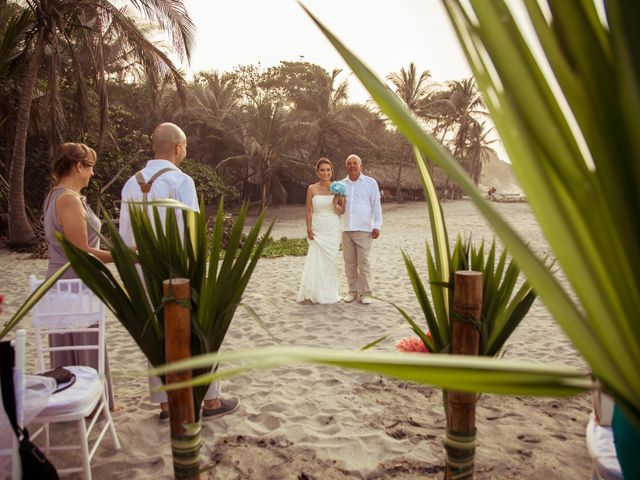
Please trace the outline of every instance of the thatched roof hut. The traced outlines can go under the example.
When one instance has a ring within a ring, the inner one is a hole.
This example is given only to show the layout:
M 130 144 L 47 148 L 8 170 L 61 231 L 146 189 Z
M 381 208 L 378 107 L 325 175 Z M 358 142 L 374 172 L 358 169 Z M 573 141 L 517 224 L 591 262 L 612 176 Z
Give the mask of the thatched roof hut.
M 376 179 L 380 187 L 384 193 L 385 200 L 392 200 L 395 193 L 398 176 L 399 165 L 390 163 L 382 164 L 367 164 L 363 169 L 363 173 Z M 418 170 L 414 162 L 405 166 L 403 164 L 400 181 L 400 188 L 404 193 L 409 194 L 409 198 L 423 198 L 423 189 Z M 447 177 L 442 170 L 434 167 L 434 180 L 437 190 L 444 190 Z
M 281 170 L 277 176 L 272 179 L 271 194 L 275 203 L 305 203 L 307 186 L 317 181 L 314 166 L 310 164 L 306 165 L 299 165 L 289 165 L 287 169 Z M 383 194 L 383 201 L 393 201 L 395 197 L 399 164 L 395 163 L 372 162 L 363 163 L 363 173 L 376 179 Z M 414 162 L 402 166 L 400 186 L 405 199 L 424 199 L 420 175 Z M 258 195 L 257 186 L 260 180 L 259 176 L 251 166 L 248 173 L 227 167 L 222 173 L 231 178 L 233 174 L 236 180 L 241 179 L 244 172 L 244 180 L 257 190 L 250 195 Z M 434 178 L 437 190 L 443 193 L 447 176 L 439 168 L 434 168 Z M 334 164 L 336 180 L 348 176 L 342 163 Z

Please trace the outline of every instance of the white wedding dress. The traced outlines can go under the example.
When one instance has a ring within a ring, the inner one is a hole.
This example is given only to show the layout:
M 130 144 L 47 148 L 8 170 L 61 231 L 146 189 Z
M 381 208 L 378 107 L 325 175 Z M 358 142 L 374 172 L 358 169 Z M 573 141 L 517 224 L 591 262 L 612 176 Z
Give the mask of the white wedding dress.
M 297 299 L 298 302 L 309 301 L 321 304 L 330 304 L 338 302 L 338 258 L 341 239 L 341 217 L 335 213 L 333 202 L 334 195 L 315 195 L 312 199 L 313 210 L 312 221 L 312 228 L 314 235 L 314 240 L 308 240 L 309 248 L 305 261 L 302 277 Z

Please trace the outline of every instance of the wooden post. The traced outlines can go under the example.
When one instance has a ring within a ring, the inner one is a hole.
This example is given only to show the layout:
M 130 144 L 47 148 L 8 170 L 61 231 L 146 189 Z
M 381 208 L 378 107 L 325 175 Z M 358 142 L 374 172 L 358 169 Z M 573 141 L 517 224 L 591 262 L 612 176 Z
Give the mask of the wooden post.
M 173 459 L 174 475 L 176 479 L 199 480 L 199 455 L 201 443 L 200 432 L 200 425 L 195 423 L 195 416 L 192 387 L 167 391 L 170 417 L 171 442 Z M 170 363 L 191 357 L 191 310 L 177 302 L 181 300 L 190 301 L 190 283 L 188 279 L 178 278 L 163 281 L 163 293 L 165 297 L 174 297 L 175 301 L 164 304 L 165 362 Z M 190 380 L 192 376 L 191 370 L 166 374 L 166 384 Z
M 444 442 L 447 456 L 446 463 L 445 480 L 473 479 L 475 451 L 475 414 L 477 394 L 464 392 L 448 391 L 448 402 L 447 431 Z M 480 326 L 482 310 L 483 277 L 481 272 L 465 271 L 457 271 L 454 277 L 454 310 L 451 320 L 451 354 L 472 355 L 478 355 L 480 344 Z

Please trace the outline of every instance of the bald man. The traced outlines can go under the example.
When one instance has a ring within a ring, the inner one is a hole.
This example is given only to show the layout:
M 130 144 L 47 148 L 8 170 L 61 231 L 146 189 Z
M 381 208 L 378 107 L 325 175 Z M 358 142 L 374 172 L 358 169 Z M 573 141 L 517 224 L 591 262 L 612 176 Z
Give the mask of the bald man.
M 171 198 L 179 201 L 199 212 L 196 189 L 192 178 L 180 170 L 178 166 L 186 157 L 187 141 L 185 133 L 173 123 L 162 123 L 156 127 L 152 135 L 152 143 L 155 159 L 148 161 L 145 167 L 126 182 L 122 190 L 121 197 L 123 201 L 120 214 L 119 227 L 120 234 L 127 245 L 133 247 L 135 243 L 128 209 L 126 204 L 127 200 L 140 201 Z M 202 416 L 218 418 L 234 411 L 238 405 L 238 399 L 221 399 L 219 382 L 213 382 L 205 397 Z M 165 420 L 169 418 L 166 392 L 153 392 L 162 383 L 158 377 L 150 377 L 149 383 L 151 392 L 150 397 L 152 403 L 161 403 L 160 419 Z M 178 227 L 182 226 L 181 211 L 177 210 Z M 161 219 L 165 218 L 164 212 L 160 211 Z
M 186 158 L 187 141 L 184 132 L 177 125 L 170 123 L 162 123 L 156 127 L 152 135 L 152 143 L 155 159 L 149 160 L 144 168 L 129 179 L 123 187 L 121 197 L 124 202 L 129 199 L 137 201 L 144 200 L 144 189 L 148 189 L 147 196 L 148 200 L 169 198 L 178 200 L 198 211 L 199 209 L 195 185 L 191 178 L 180 170 L 177 166 Z M 128 208 L 123 202 L 120 215 L 119 228 L 120 234 L 129 246 L 136 245 L 131 227 Z M 182 212 L 178 210 L 178 225 L 182 225 L 181 217 Z M 161 209 L 161 219 L 165 218 L 164 209 Z

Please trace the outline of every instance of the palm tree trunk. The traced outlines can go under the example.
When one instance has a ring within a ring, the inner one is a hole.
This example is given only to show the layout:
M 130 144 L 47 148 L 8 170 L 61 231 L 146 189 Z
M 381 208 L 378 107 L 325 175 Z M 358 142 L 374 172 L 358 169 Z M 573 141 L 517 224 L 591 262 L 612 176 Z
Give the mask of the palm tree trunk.
M 54 157 L 56 149 L 62 140 L 61 130 L 63 127 L 63 119 L 59 113 L 62 109 L 60 102 L 60 95 L 57 87 L 58 81 L 58 45 L 57 36 L 52 36 L 50 46 L 50 54 L 45 56 L 48 65 L 49 85 L 48 91 L 49 99 L 49 116 L 50 120 L 48 140 L 49 146 L 49 154 L 50 158 Z M 51 28 L 55 30 L 56 26 L 55 20 L 51 20 Z
M 401 187 L 401 182 L 402 168 L 403 166 L 401 162 L 398 168 L 398 172 L 395 191 L 396 191 L 396 202 L 401 203 L 403 202 L 403 199 Z
M 261 209 L 264 209 L 267 205 L 267 197 L 268 185 L 266 180 L 262 182 L 261 193 Z
M 402 169 L 406 152 L 407 142 L 404 138 L 402 144 L 402 149 L 401 153 L 400 162 L 398 169 L 398 174 L 397 176 L 395 192 L 396 202 L 400 203 L 403 202 L 403 199 L 401 187 L 401 181 Z
M 44 31 L 39 31 L 34 50 L 29 58 L 22 86 L 22 90 L 19 102 L 18 109 L 12 159 L 10 167 L 9 221 L 9 243 L 16 246 L 32 244 L 36 238 L 34 231 L 26 215 L 24 192 L 24 176 L 26 152 L 26 145 L 34 87 L 43 50 L 44 40 Z
M 97 153 L 99 157 L 107 138 L 108 111 L 109 107 L 107 91 L 107 86 L 105 76 L 103 33 L 102 23 L 100 15 L 97 15 L 97 27 L 96 31 L 97 39 L 97 81 L 99 97 L 100 113 L 99 135 L 98 138 Z

